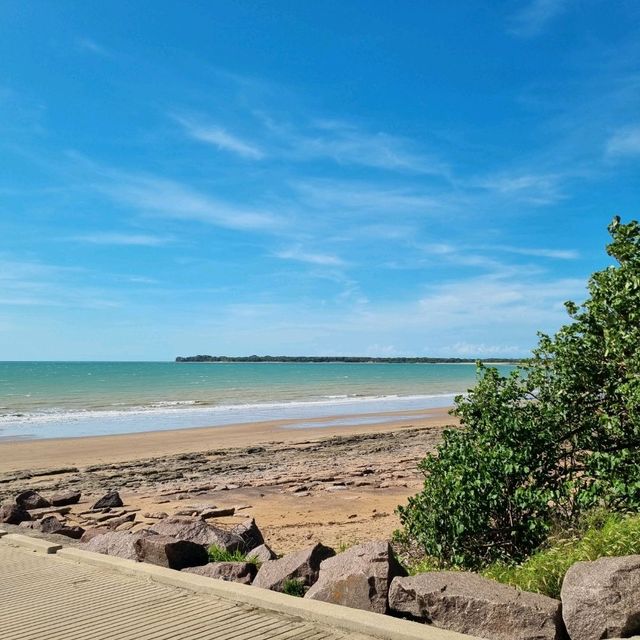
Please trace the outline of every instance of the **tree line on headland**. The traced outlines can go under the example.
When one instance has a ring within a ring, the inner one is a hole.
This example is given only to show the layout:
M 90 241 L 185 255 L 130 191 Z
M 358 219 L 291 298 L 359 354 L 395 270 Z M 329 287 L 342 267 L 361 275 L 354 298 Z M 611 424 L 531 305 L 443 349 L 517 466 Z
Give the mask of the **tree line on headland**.
M 428 357 L 384 357 L 352 356 L 273 356 L 267 355 L 261 356 L 255 355 L 238 357 L 230 356 L 195 355 L 186 357 L 180 356 L 176 357 L 175 362 L 180 363 L 384 363 L 417 364 L 476 363 L 478 359 L 452 357 L 448 358 Z M 499 358 L 482 359 L 485 362 L 511 364 L 518 364 L 521 359 Z

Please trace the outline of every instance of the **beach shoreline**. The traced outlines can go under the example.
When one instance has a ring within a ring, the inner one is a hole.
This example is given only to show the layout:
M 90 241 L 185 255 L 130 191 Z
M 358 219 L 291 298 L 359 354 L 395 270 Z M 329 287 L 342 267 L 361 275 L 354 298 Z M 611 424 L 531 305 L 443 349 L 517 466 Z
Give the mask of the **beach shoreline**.
M 147 515 L 160 512 L 170 516 L 204 505 L 235 509 L 235 515 L 218 523 L 228 525 L 253 516 L 276 551 L 285 552 L 319 541 L 333 545 L 388 538 L 400 524 L 394 509 L 421 488 L 422 476 L 416 466 L 426 453 L 435 450 L 445 426 L 457 424 L 447 409 L 430 409 L 419 412 L 392 412 L 375 416 L 383 421 L 376 424 L 287 429 L 288 420 L 224 427 L 200 428 L 64 439 L 0 442 L 0 497 L 2 502 L 29 488 L 45 495 L 70 488 L 82 492 L 82 500 L 67 517 L 86 527 L 81 515 L 104 491 L 119 490 L 127 507 L 136 510 L 136 529 L 153 524 Z

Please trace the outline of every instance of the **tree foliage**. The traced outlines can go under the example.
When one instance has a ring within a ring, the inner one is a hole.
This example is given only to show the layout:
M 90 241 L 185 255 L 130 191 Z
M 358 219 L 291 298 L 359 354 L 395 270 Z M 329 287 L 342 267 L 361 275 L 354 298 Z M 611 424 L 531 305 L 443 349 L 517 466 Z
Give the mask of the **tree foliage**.
M 466 395 L 457 398 L 453 413 L 459 417 L 463 428 L 447 430 L 436 455 L 428 455 L 419 465 L 425 476 L 424 489 L 398 510 L 407 535 L 443 564 L 475 568 L 494 561 L 522 560 L 546 538 L 551 527 L 559 521 L 570 522 L 586 510 L 598 506 L 618 511 L 640 508 L 640 250 L 640 225 L 635 221 L 623 225 L 617 216 L 608 228 L 613 238 L 606 251 L 618 263 L 592 275 L 588 284 L 588 299 L 581 305 L 565 303 L 570 319 L 553 337 L 541 333 L 532 357 L 507 376 L 500 376 L 497 370 L 479 365 L 479 384 Z

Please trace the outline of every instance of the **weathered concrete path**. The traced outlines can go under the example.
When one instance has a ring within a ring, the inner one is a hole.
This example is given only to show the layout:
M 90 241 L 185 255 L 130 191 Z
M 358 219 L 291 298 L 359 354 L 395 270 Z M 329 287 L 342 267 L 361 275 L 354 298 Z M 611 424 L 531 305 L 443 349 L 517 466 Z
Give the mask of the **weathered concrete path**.
M 370 613 L 315 601 L 302 600 L 260 589 L 220 581 L 153 566 L 68 548 L 20 535 L 6 535 L 0 530 L 0 640 L 47 640 L 57 638 L 68 640 L 372 640 L 467 640 L 471 637 Z

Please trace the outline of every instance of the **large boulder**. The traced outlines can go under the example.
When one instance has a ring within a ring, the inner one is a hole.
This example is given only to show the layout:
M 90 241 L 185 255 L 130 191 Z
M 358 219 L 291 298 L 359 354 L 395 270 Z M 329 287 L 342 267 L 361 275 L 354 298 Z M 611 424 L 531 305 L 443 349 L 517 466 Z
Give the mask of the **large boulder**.
M 208 555 L 206 549 L 201 545 L 187 541 L 159 535 L 141 537 L 135 541 L 134 546 L 138 560 L 149 563 L 173 569 L 179 570 L 189 567 L 203 565 L 208 562 Z
M 394 577 L 407 575 L 406 571 L 395 558 L 388 542 L 371 542 L 353 547 L 342 553 L 321 562 L 318 579 L 305 595 L 306 598 L 333 603 L 383 614 L 387 613 L 389 588 Z
M 117 508 L 123 506 L 123 502 L 118 492 L 116 491 L 110 491 L 99 499 L 92 507 L 93 510 L 108 508 Z
M 93 536 L 87 543 L 83 543 L 82 548 L 88 551 L 134 560 L 139 560 L 135 547 L 135 542 L 139 539 L 149 534 L 146 532 L 138 532 L 134 533 L 128 532 L 115 532 L 115 531 Z
M 253 518 L 249 518 L 244 521 L 234 526 L 231 530 L 231 534 L 238 537 L 242 540 L 242 544 L 241 548 L 243 552 L 248 552 L 261 545 L 264 543 L 264 538 L 254 519 Z
M 241 537 L 227 530 L 209 525 L 203 520 L 190 521 L 177 518 L 168 518 L 151 525 L 150 530 L 160 535 L 172 537 L 181 540 L 192 542 L 207 547 L 214 545 L 231 552 L 241 549 L 244 543 Z
M 566 574 L 562 586 L 561 595 L 564 622 L 572 640 L 598 640 L 602 638 L 625 637 L 640 633 L 640 555 L 604 558 L 589 562 L 579 562 L 572 565 Z
M 6 503 L 0 506 L 0 523 L 12 524 L 17 525 L 24 521 L 28 521 L 31 520 L 31 516 L 26 509 L 14 503 Z
M 392 582 L 389 595 L 389 607 L 393 614 L 432 624 L 437 627 L 492 640 L 560 640 L 565 638 L 560 601 L 538 594 L 520 591 L 514 588 L 482 577 L 472 572 L 429 572 L 409 577 L 397 577 Z
M 273 550 L 266 544 L 263 544 L 259 546 L 254 548 L 249 552 L 248 551 L 247 556 L 256 560 L 260 565 L 268 561 L 273 560 L 277 558 L 277 556 Z
M 78 503 L 81 497 L 81 491 L 74 491 L 70 490 L 57 493 L 52 496 L 50 501 L 52 505 L 58 507 L 72 505 Z
M 257 571 L 256 565 L 252 563 L 242 562 L 215 562 L 201 566 L 183 569 L 183 571 L 221 580 L 235 582 L 248 585 L 252 583 Z
M 255 586 L 276 591 L 283 591 L 285 583 L 289 580 L 299 580 L 305 587 L 309 587 L 317 580 L 321 562 L 334 555 L 336 551 L 319 543 L 314 546 L 286 555 L 279 559 L 266 562 L 259 569 L 253 584 Z
M 25 509 L 38 509 L 52 506 L 51 503 L 35 491 L 31 490 L 27 490 L 22 492 L 16 496 L 15 501 L 17 505 Z

